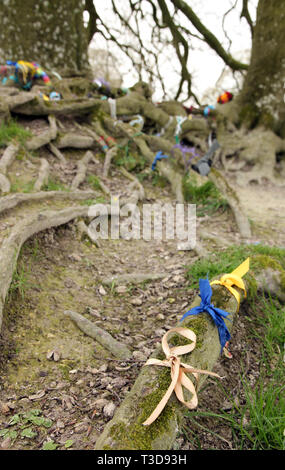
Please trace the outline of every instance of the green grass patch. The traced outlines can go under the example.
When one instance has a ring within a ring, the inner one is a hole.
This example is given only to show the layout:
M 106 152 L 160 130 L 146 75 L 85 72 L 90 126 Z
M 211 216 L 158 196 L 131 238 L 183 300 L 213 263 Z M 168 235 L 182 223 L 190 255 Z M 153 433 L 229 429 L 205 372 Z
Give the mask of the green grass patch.
M 7 124 L 3 123 L 1 124 L 0 129 L 0 147 L 4 147 L 14 141 L 19 143 L 22 145 L 24 145 L 27 139 L 31 137 L 32 137 L 32 135 L 30 131 L 28 131 L 18 124 L 16 120 L 11 119 Z
M 214 184 L 210 180 L 201 185 L 198 186 L 196 178 L 194 174 L 190 173 L 184 177 L 183 182 L 183 189 L 184 197 L 186 202 L 190 202 L 197 205 L 197 216 L 211 215 L 219 210 L 226 210 L 228 207 L 228 202 L 223 198 L 218 190 Z
M 24 193 L 29 193 L 33 191 L 35 182 L 36 181 L 32 180 L 30 181 L 25 183 L 17 179 L 16 180 L 15 182 L 11 184 L 11 192 L 15 193 L 19 192 Z
M 87 180 L 88 184 L 95 190 L 101 190 L 101 186 L 99 178 L 95 175 L 91 174 L 89 176 L 88 174 Z
M 232 272 L 243 261 L 248 257 L 256 255 L 272 256 L 285 270 L 285 249 L 260 245 L 234 245 L 226 249 L 212 254 L 206 259 L 202 259 L 187 267 L 187 277 L 189 281 L 189 288 L 198 288 L 200 278 L 212 278 L 219 275 Z
M 42 188 L 43 191 L 70 191 L 70 189 L 68 188 L 63 184 L 57 180 L 53 180 L 52 178 L 49 178 L 48 181 Z

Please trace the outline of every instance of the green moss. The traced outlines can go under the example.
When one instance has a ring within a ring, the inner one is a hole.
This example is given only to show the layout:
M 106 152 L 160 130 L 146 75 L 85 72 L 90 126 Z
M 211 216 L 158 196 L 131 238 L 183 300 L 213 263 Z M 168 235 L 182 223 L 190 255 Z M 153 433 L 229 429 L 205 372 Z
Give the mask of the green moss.
M 232 272 L 243 261 L 248 257 L 250 257 L 250 268 L 260 270 L 269 266 L 282 272 L 285 268 L 285 250 L 280 248 L 272 247 L 261 245 L 233 245 L 225 250 L 213 253 L 206 259 L 202 259 L 186 268 L 187 270 L 187 277 L 189 281 L 189 287 L 194 288 L 198 287 L 199 278 L 207 278 L 211 279 L 217 276 L 221 276 L 223 274 Z M 254 288 L 253 281 L 249 280 L 250 284 L 254 294 Z M 247 280 L 250 274 L 247 274 L 245 278 Z
M 280 263 L 278 259 L 278 261 L 272 257 L 267 255 L 258 255 L 253 258 L 252 263 L 252 267 L 256 269 L 258 273 L 259 272 L 264 269 L 269 268 L 273 269 L 272 270 L 280 272 L 280 283 L 282 292 L 285 292 L 285 271 L 283 267 Z
M 247 128 L 254 128 L 257 124 L 259 116 L 259 112 L 258 107 L 252 104 L 247 104 L 241 108 L 241 110 L 239 114 L 239 122 L 245 124 Z
M 183 192 L 185 200 L 197 205 L 197 216 L 203 216 L 206 214 L 212 214 L 220 209 L 225 209 L 228 205 L 227 201 L 223 198 L 218 190 L 214 184 L 210 181 L 199 185 L 197 182 L 196 177 L 193 173 L 186 175 L 183 179 Z
M 142 399 L 141 403 L 137 406 L 140 411 L 135 423 L 134 423 L 127 427 L 123 422 L 118 423 L 111 428 L 110 434 L 120 445 L 121 449 L 128 450 L 152 450 L 154 441 L 168 431 L 172 416 L 176 413 L 174 405 L 169 402 L 168 403 L 161 414 L 154 423 L 149 426 L 143 426 L 143 422 L 148 418 L 162 398 L 171 383 L 170 370 L 166 370 L 162 370 L 159 376 L 158 382 L 154 391 Z
M 1 124 L 0 129 L 0 147 L 4 147 L 6 146 L 13 141 L 15 141 L 21 144 L 22 146 L 26 141 L 26 140 L 32 136 L 31 132 L 28 131 L 18 124 L 16 120 L 10 119 L 7 124 Z

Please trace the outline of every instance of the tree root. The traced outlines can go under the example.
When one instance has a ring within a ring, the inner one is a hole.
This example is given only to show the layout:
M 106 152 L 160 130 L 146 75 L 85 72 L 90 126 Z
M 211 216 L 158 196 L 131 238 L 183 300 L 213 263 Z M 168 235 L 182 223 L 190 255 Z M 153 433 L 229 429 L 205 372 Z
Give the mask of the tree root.
M 56 144 L 59 149 L 70 148 L 85 149 L 89 149 L 93 146 L 94 142 L 94 140 L 92 137 L 84 135 L 80 135 L 75 133 L 66 133 L 65 135 L 61 136 L 58 140 Z
M 30 150 L 37 150 L 43 146 L 48 144 L 52 141 L 56 139 L 57 135 L 57 126 L 55 117 L 50 115 L 48 119 L 50 126 L 49 130 L 45 132 L 38 136 L 36 136 L 29 140 L 26 144 L 27 149 Z
M 98 197 L 98 193 L 94 191 L 81 191 L 43 191 L 36 193 L 18 193 L 11 195 L 4 196 L 0 200 L 0 214 L 17 206 L 22 203 L 29 202 L 37 201 L 60 200 L 82 200 L 95 199 Z
M 61 163 L 61 164 L 65 165 L 66 164 L 66 160 L 64 156 L 55 145 L 50 142 L 48 146 L 48 147 L 52 154 L 56 156 Z
M 4 175 L 6 175 L 8 167 L 12 164 L 19 150 L 20 146 L 14 144 L 10 144 L 5 150 L 1 158 L 0 163 L 0 172 Z
M 117 358 L 121 360 L 129 360 L 132 356 L 132 352 L 125 345 L 118 341 L 113 338 L 109 333 L 93 324 L 93 323 L 81 315 L 73 311 L 68 310 L 63 313 L 72 320 L 79 328 L 82 331 L 87 335 L 94 339 L 98 342 L 105 348 L 109 351 Z
M 142 424 L 154 409 L 161 397 L 166 391 L 171 381 L 169 371 L 168 374 L 163 367 L 145 366 L 141 371 L 133 387 L 116 412 L 112 420 L 108 422 L 102 434 L 96 442 L 95 450 L 168 450 L 172 448 L 182 423 L 186 408 L 172 395 L 161 415 L 152 425 L 146 427 Z M 203 313 L 198 316 L 188 316 L 180 325 L 198 332 L 198 339 L 200 346 L 191 353 L 183 356 L 183 362 L 194 368 L 201 369 L 206 368 L 211 371 L 219 357 L 221 348 L 219 339 L 218 330 L 208 313 Z M 236 317 L 238 308 L 236 300 L 223 286 L 213 286 L 212 300 L 215 305 L 231 314 L 232 321 Z M 263 287 L 258 274 L 263 271 L 262 262 L 260 265 L 258 255 L 254 261 L 254 270 L 244 277 L 247 290 L 252 284 L 252 280 L 256 285 L 261 291 Z M 284 293 L 284 288 L 282 284 L 285 274 L 284 270 L 275 266 L 273 261 L 271 270 L 278 289 Z M 151 357 L 162 359 L 163 354 L 160 346 Z M 197 384 L 197 390 L 201 388 L 206 379 L 206 375 L 202 375 Z M 190 307 L 198 306 L 202 300 L 197 295 Z M 226 319 L 224 319 L 230 332 L 233 323 Z M 240 290 L 241 300 L 244 300 L 244 293 Z M 251 277 L 251 284 L 245 278 Z M 251 292 L 251 295 L 256 295 L 256 292 Z
M 6 176 L 0 173 L 0 188 L 1 192 L 5 194 L 5 193 L 9 193 L 10 191 L 11 186 L 10 182 Z
M 86 236 L 98 247 L 96 248 L 101 248 L 101 246 L 98 239 L 94 237 L 92 233 L 87 226 L 83 220 L 81 220 L 76 224 L 77 226 L 77 227 L 80 239 L 85 235 Z
M 148 281 L 153 281 L 160 280 L 165 278 L 170 275 L 167 271 L 162 273 L 135 273 L 119 275 L 115 275 L 107 278 L 102 279 L 102 284 L 106 285 L 111 286 L 114 284 L 120 285 L 121 284 L 139 284 Z
M 223 196 L 228 202 L 232 210 L 235 217 L 236 223 L 240 233 L 241 237 L 245 239 L 251 238 L 251 231 L 250 224 L 248 219 L 245 215 L 242 209 L 238 196 L 230 186 L 229 184 L 219 171 L 215 169 L 212 169 L 208 176 L 210 180 L 214 183 Z
M 106 154 L 103 171 L 103 177 L 107 178 L 108 176 L 109 171 L 112 159 L 116 154 L 117 152 L 117 147 L 111 147 L 106 153 Z
M 40 168 L 38 177 L 34 185 L 34 190 L 38 192 L 40 191 L 45 184 L 47 184 L 49 176 L 50 166 L 47 160 L 43 158 L 41 160 L 41 166 Z
M 78 162 L 77 167 L 77 173 L 71 184 L 71 190 L 76 190 L 84 181 L 86 177 L 87 169 L 89 163 L 93 158 L 93 154 L 89 151 L 87 151 L 83 158 Z
M 31 237 L 41 231 L 64 224 L 65 224 L 78 217 L 88 216 L 89 206 L 73 206 L 57 211 L 38 211 L 26 217 L 15 225 L 12 229 L 9 236 L 3 241 L 0 252 L 0 331 L 1 329 L 4 303 L 9 288 L 12 280 L 13 274 L 21 248 L 26 241 Z

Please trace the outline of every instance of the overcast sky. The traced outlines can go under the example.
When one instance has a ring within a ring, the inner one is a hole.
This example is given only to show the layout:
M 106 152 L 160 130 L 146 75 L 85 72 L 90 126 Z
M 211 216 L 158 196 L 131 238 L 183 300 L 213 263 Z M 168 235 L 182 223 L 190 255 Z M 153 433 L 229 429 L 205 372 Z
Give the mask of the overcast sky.
M 237 2 L 237 7 L 227 15 L 224 25 L 226 31 L 232 42 L 231 47 L 231 54 L 236 58 L 244 61 L 249 58 L 251 46 L 251 37 L 248 25 L 244 18 L 240 20 L 240 15 L 242 4 L 242 0 L 186 0 L 207 28 L 212 31 L 223 44 L 224 48 L 228 51 L 229 42 L 223 31 L 222 23 L 224 14 Z M 193 39 L 192 44 L 195 49 L 190 51 L 190 67 L 193 77 L 193 89 L 200 99 L 204 96 L 206 91 L 215 87 L 217 81 L 224 67 L 223 61 L 218 57 L 216 53 L 200 41 Z M 177 82 L 177 76 L 174 72 L 173 61 L 171 57 L 164 59 L 161 69 L 162 75 L 165 76 L 167 84 L 170 86 Z M 112 11 L 111 0 L 96 2 L 96 8 L 103 22 L 110 24 L 111 18 L 110 12 Z M 125 59 L 122 65 L 123 80 L 124 80 L 123 86 L 129 87 L 133 85 L 135 80 L 134 76 L 130 71 L 130 63 L 128 67 Z M 235 83 L 230 75 L 220 84 L 222 92 L 225 89 L 234 89 Z M 249 5 L 252 19 L 255 20 L 256 7 L 259 0 L 250 0 Z M 104 47 L 104 41 L 98 40 L 98 36 L 95 35 L 96 43 L 94 43 L 94 47 Z M 149 34 L 145 29 L 146 41 Z M 181 15 L 181 22 L 184 22 L 184 15 Z M 186 24 L 190 25 L 185 18 Z M 123 5 L 125 0 L 121 0 Z

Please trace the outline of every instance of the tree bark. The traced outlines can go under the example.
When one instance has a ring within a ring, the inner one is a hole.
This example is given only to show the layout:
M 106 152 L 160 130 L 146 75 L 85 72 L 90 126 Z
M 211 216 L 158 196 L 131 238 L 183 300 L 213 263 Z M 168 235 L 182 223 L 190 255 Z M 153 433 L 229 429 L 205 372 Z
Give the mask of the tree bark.
M 88 66 L 87 53 L 87 37 L 83 22 L 84 1 L 80 0 L 47 0 L 43 1 L 33 0 L 7 0 L 1 2 L 0 15 L 0 22 L 1 26 L 0 37 L 1 48 L 0 53 L 0 59 L 2 63 L 7 60 L 18 61 L 16 60 L 36 61 L 45 69 L 51 70 L 56 69 L 62 72 L 62 69 L 68 69 L 76 72 L 85 70 Z
M 285 110 L 284 95 L 285 73 L 285 13 L 284 2 L 281 0 L 259 0 L 257 12 L 257 19 L 254 33 L 250 65 L 239 100 L 241 107 L 241 112 L 240 116 L 247 126 L 251 127 L 257 124 L 262 124 L 272 129 L 283 137 L 285 137 Z

